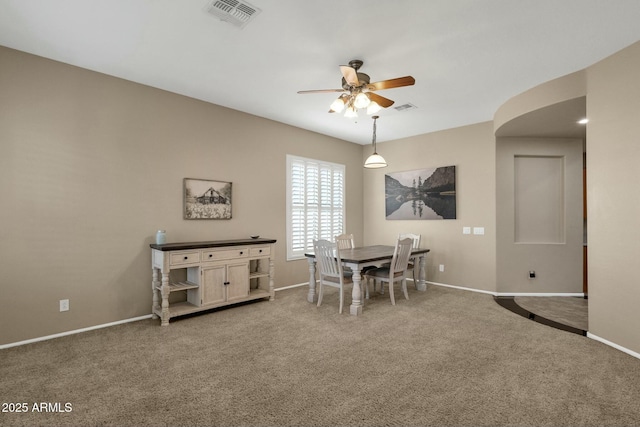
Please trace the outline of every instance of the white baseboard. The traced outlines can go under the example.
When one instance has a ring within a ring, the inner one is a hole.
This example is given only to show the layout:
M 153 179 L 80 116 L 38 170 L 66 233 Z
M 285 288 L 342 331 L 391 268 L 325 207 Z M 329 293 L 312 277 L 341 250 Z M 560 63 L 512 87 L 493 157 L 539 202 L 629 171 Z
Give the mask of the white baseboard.
M 491 295 L 496 296 L 496 293 L 494 292 L 483 290 L 478 289 L 459 286 L 445 284 L 443 283 L 434 282 L 430 281 L 426 281 L 427 284 L 444 287 L 462 290 L 474 292 L 487 294 Z
M 585 293 L 495 293 L 495 296 L 503 296 L 507 297 L 514 296 L 512 297 L 522 296 L 545 297 L 579 297 L 583 298 Z
M 636 358 L 640 359 L 640 353 L 635 352 L 631 350 L 614 343 L 607 340 L 591 333 L 587 332 L 587 337 L 595 340 L 628 354 Z
M 275 292 L 285 290 L 300 287 L 307 286 L 310 284 L 307 282 L 303 282 L 305 283 L 301 283 L 287 286 L 278 288 L 274 288 L 274 290 Z
M 19 346 L 42 341 L 53 339 L 61 337 L 80 333 L 103 328 L 114 326 L 121 324 L 152 318 L 151 314 L 148 315 L 142 316 L 108 323 L 75 330 L 68 331 L 60 333 L 36 338 L 7 344 L 0 345 L 0 350 L 12 347 Z
M 432 284 L 438 286 L 446 287 L 487 294 L 500 297 L 506 296 L 507 297 L 524 296 L 547 297 L 584 297 L 584 293 L 518 293 L 510 292 L 506 293 L 489 291 L 472 288 L 457 286 L 434 282 L 427 281 L 426 284 Z

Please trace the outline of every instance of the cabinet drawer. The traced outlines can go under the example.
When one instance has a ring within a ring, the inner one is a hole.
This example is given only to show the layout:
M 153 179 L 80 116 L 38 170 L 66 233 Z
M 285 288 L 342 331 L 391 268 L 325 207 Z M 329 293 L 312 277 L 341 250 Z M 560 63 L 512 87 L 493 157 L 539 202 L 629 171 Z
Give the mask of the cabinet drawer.
M 196 263 L 200 262 L 200 252 L 196 251 L 192 252 L 185 252 L 171 253 L 170 258 L 170 265 L 172 266 L 186 264 Z
M 250 250 L 250 254 L 252 257 L 259 256 L 265 256 L 270 255 L 270 246 L 258 246 L 256 247 L 251 247 Z
M 203 262 L 212 261 L 232 259 L 245 258 L 249 256 L 249 252 L 248 248 L 244 247 L 238 247 L 240 248 L 213 250 L 203 251 Z

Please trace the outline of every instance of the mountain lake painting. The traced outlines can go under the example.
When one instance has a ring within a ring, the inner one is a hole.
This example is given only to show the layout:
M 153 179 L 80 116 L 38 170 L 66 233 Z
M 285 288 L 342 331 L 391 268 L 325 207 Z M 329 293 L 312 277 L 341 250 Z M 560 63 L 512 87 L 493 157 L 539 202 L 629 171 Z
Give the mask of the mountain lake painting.
M 387 220 L 423 220 L 456 219 L 456 181 L 455 166 L 447 166 L 445 167 L 429 168 L 410 171 L 390 173 L 385 175 L 385 207 Z

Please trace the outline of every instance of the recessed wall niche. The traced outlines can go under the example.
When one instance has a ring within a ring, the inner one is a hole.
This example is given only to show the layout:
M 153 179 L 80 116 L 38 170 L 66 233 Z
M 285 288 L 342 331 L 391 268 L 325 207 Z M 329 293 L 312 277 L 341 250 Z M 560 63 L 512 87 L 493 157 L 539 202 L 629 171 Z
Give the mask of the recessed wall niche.
M 564 156 L 535 156 L 515 155 L 514 161 L 515 243 L 542 244 L 558 244 L 565 243 L 565 223 Z

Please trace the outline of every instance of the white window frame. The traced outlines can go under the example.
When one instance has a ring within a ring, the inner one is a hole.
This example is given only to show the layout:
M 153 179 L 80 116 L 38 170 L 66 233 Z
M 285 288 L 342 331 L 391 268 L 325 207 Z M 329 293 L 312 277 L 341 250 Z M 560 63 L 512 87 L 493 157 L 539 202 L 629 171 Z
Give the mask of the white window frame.
M 326 239 L 332 241 L 336 235 L 342 234 L 345 230 L 346 212 L 346 169 L 345 165 L 291 155 L 287 155 L 287 192 L 286 199 L 287 207 L 286 211 L 287 245 L 287 261 L 303 259 L 305 253 L 313 250 L 313 239 Z

